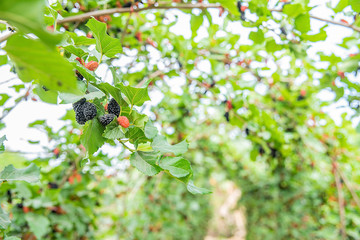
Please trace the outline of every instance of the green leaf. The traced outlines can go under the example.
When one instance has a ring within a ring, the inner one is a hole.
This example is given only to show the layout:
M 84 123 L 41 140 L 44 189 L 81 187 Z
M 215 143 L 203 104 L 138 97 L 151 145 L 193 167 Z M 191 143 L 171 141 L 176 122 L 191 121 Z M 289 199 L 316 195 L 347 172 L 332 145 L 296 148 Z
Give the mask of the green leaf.
M 110 139 L 121 139 L 125 137 L 125 135 L 122 130 L 121 126 L 117 125 L 118 124 L 111 125 L 109 124 L 106 128 L 104 133 L 103 134 L 104 137 Z
M 217 3 L 218 1 L 221 5 L 223 7 L 229 11 L 232 15 L 239 16 L 240 14 L 237 9 L 236 2 L 237 1 L 231 0 L 218 0 Z
M 65 104 L 72 103 L 76 102 L 83 98 L 86 98 L 86 100 L 93 100 L 91 99 L 99 98 L 99 99 L 105 96 L 103 92 L 99 91 L 95 91 L 97 92 L 91 92 L 87 94 L 83 95 L 77 95 L 69 93 L 60 93 L 59 96 L 63 101 L 61 103 Z
M 147 142 L 148 140 L 145 136 L 143 130 L 137 127 L 131 126 L 126 133 L 125 136 L 126 137 L 130 139 L 130 143 L 136 144 L 143 143 Z
M 21 169 L 15 169 L 13 165 L 9 165 L 1 172 L 0 173 L 0 182 L 7 181 L 19 180 L 28 182 L 30 182 L 28 183 L 40 181 L 39 180 L 40 169 L 33 163 L 31 163 L 28 167 Z
M 192 15 L 191 17 L 190 24 L 192 33 L 192 37 L 196 36 L 197 31 L 202 24 L 203 22 L 203 14 L 198 15 L 200 16 Z
M 21 31 L 25 33 L 32 33 L 39 37 L 42 41 L 49 45 L 54 46 L 61 41 L 62 37 L 61 35 L 57 35 L 51 34 L 45 30 L 44 15 L 45 1 L 41 0 L 15 0 L 17 1 L 2 0 L 0 3 L 0 13 L 1 19 L 5 20 L 11 25 L 18 28 Z
M 45 125 L 46 123 L 46 121 L 44 120 L 37 120 L 33 122 L 28 124 L 29 129 L 30 128 L 41 125 Z
M 138 127 L 143 129 L 144 127 L 145 122 L 148 120 L 148 116 L 145 114 L 141 114 L 135 110 L 132 110 L 132 112 L 130 116 L 130 118 L 132 122 L 133 126 Z
M 0 153 L 3 153 L 5 150 L 4 141 L 7 140 L 5 135 L 1 137 L 0 140 Z
M 106 28 L 106 24 L 98 21 L 93 18 L 87 22 L 86 26 L 88 26 L 93 33 L 94 37 L 96 41 L 96 50 L 102 55 L 104 55 L 110 58 L 115 57 L 116 54 L 122 52 L 122 47 L 120 42 L 118 39 L 112 38 L 108 35 L 107 36 Z
M 109 68 L 111 72 L 113 77 L 113 81 L 114 85 L 116 85 L 120 83 L 121 81 L 118 73 L 116 72 L 117 68 L 115 67 L 109 67 Z
M 33 90 L 34 92 L 34 93 L 38 95 L 42 101 L 53 104 L 57 104 L 58 96 L 58 92 L 51 90 L 46 91 L 39 85 Z
M 340 0 L 335 8 L 333 8 L 334 12 L 336 13 L 341 12 L 344 8 L 348 6 L 349 2 L 348 4 L 348 0 Z M 354 0 L 356 1 L 358 0 Z
M 2 208 L 1 207 L 0 205 L 0 229 L 7 229 L 11 222 L 8 214 L 4 212 Z
M 301 4 L 297 3 L 298 4 L 286 4 L 283 9 L 283 13 L 284 13 L 290 17 L 296 18 L 298 16 L 303 13 L 304 13 L 304 10 Z
M 80 163 L 80 167 L 83 167 L 91 161 L 87 158 L 85 158 L 81 160 Z
M 301 33 L 305 33 L 311 30 L 310 22 L 310 18 L 309 14 L 302 14 L 295 18 L 295 28 L 301 32 Z
M 129 86 L 126 86 L 121 83 L 120 86 L 120 88 L 122 92 L 128 99 L 130 104 L 132 105 L 141 106 L 146 101 L 151 100 L 148 94 L 148 89 L 146 88 L 137 88 Z
M 83 58 L 83 57 L 88 55 L 88 53 L 84 51 L 84 50 L 79 47 L 75 47 L 74 45 L 68 45 L 64 47 L 65 50 L 73 54 L 78 57 Z
M 72 62 L 73 67 L 75 67 L 78 72 L 87 80 L 94 84 L 95 82 L 96 84 L 96 77 L 94 72 L 89 70 L 82 65 L 76 60 L 75 62 Z
M 18 94 L 20 90 L 25 88 L 24 84 L 20 84 L 18 85 L 14 85 L 10 87 L 15 89 L 13 90 L 15 90 Z
M 25 218 L 27 222 L 29 225 L 30 229 L 38 239 L 43 239 L 43 235 L 44 236 L 49 232 L 50 228 L 50 222 L 47 217 L 37 214 L 33 213 L 29 213 L 25 215 Z
M 8 39 L 6 46 L 4 49 L 8 54 L 11 60 L 15 63 L 17 72 L 21 80 L 25 82 L 29 82 L 33 80 L 38 80 L 40 84 L 45 86 L 46 88 L 56 90 L 67 92 L 77 92 L 76 81 L 71 64 L 59 55 L 56 50 L 48 47 L 37 40 L 27 39 L 23 37 L 14 35 Z
M 191 176 L 192 172 L 191 166 L 189 161 L 181 157 L 166 157 L 162 159 L 161 159 L 159 163 L 159 166 L 164 169 L 169 171 L 170 174 L 184 182 L 187 182 L 189 177 Z
M 8 94 L 0 94 L 0 106 L 3 106 L 5 103 L 10 97 Z
M 122 97 L 121 94 L 121 90 L 118 88 L 113 86 L 108 83 L 101 83 L 99 84 L 95 84 L 95 86 L 99 88 L 102 91 L 107 94 L 108 93 L 113 97 L 120 106 L 128 106 L 128 105 Z
M 207 194 L 212 193 L 211 191 L 205 188 L 202 188 L 195 186 L 192 180 L 189 180 L 188 184 L 187 185 L 187 190 L 193 194 Z
M 263 42 L 265 38 L 264 39 L 264 34 L 262 30 L 260 29 L 259 28 L 257 32 L 251 32 L 249 35 L 249 39 L 253 41 L 255 44 L 259 44 Z
M 0 23 L 0 31 L 3 31 L 7 29 L 7 28 L 6 24 L 2 23 Z
M 71 39 L 74 45 L 78 46 L 81 45 L 89 45 L 96 44 L 96 40 L 92 38 L 88 38 L 84 36 L 78 36 L 76 33 L 72 32 L 66 32 L 66 33 Z
M 319 33 L 312 35 L 302 34 L 301 38 L 302 37 L 305 41 L 306 40 L 314 42 L 318 41 L 322 41 L 326 40 L 327 35 L 325 30 L 323 29 L 327 26 L 323 26 L 325 27 L 321 28 Z
M 355 12 L 360 12 L 360 1 L 358 0 L 348 0 L 349 2 L 349 4 Z
M 152 122 L 150 120 L 146 123 L 145 128 L 145 135 L 148 139 L 152 139 L 155 138 L 158 133 L 158 129 L 154 126 Z
M 277 42 L 273 39 L 269 39 L 269 41 L 268 39 L 265 46 L 266 50 L 266 51 L 270 52 L 274 52 L 278 51 L 282 49 L 282 46 L 276 43 Z
M 159 155 L 157 152 L 144 152 L 138 151 L 133 153 L 132 152 L 130 159 L 130 164 L 135 167 L 141 172 L 146 175 L 151 176 L 158 174 L 162 169 L 157 165 L 156 164 L 157 159 L 158 161 Z
M 187 144 L 186 140 L 174 145 L 171 145 L 169 144 L 164 136 L 158 135 L 153 140 L 152 145 L 151 143 L 152 148 L 156 151 L 160 151 L 162 153 L 174 153 L 175 155 L 179 155 L 184 153 L 186 152 L 188 147 L 188 142 Z
M 105 143 L 106 139 L 102 135 L 104 131 L 104 127 L 102 125 L 97 119 L 98 118 L 94 118 L 93 120 L 87 122 L 84 128 L 83 134 L 81 137 L 81 142 L 90 155 L 94 153 Z
M 5 55 L 0 55 L 0 66 L 6 64 L 8 60 L 7 61 L 7 56 Z

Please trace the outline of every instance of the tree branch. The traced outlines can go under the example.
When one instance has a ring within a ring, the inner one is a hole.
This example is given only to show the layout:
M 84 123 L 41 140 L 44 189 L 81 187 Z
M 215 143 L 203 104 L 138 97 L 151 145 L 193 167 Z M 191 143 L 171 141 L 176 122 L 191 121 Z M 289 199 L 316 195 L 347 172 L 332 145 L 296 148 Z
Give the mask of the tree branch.
M 138 12 L 147 10 L 158 9 L 193 9 L 197 8 L 202 9 L 217 8 L 221 8 L 221 5 L 215 4 L 209 4 L 198 3 L 194 4 L 189 4 L 167 5 L 160 5 L 156 6 L 154 5 L 143 8 L 138 8 L 134 9 L 128 8 L 118 8 L 99 10 L 73 16 L 67 17 L 66 18 L 57 20 L 56 24 L 61 24 L 69 22 L 79 22 L 84 21 L 92 17 L 96 17 L 106 15 L 111 15 L 117 13 L 125 13 Z M 337 25 L 353 29 L 355 31 L 360 32 L 360 27 L 354 26 L 354 25 L 327 19 L 321 18 L 310 14 L 310 18 L 336 25 Z M 8 39 L 8 38 L 15 33 L 10 33 L 1 37 L 0 38 L 0 43 Z M 272 12 L 277 12 L 281 13 L 283 9 L 268 9 Z
M 147 10 L 158 9 L 192 9 L 197 8 L 204 9 L 213 8 L 217 8 L 221 7 L 220 5 L 216 4 L 208 4 L 198 3 L 196 4 L 187 4 L 169 5 L 157 6 L 153 5 L 148 7 L 142 8 L 138 8 L 131 10 L 131 8 L 117 8 L 101 10 L 94 11 L 82 14 L 64 18 L 57 21 L 57 24 L 62 24 L 68 22 L 72 22 L 83 21 L 92 17 L 94 17 L 106 15 L 110 15 L 116 13 L 123 13 L 138 12 Z
M 311 18 L 321 21 L 336 25 L 345 27 L 353 29 L 355 31 L 360 32 L 360 27 L 354 26 L 354 25 L 342 22 L 338 22 L 333 20 L 323 18 L 312 15 L 310 15 L 310 19 Z M 277 12 L 282 13 L 282 9 L 269 9 L 269 11 L 273 12 Z
M 128 18 L 127 19 L 126 23 L 121 36 L 121 46 L 123 46 L 124 41 L 126 34 L 126 32 L 128 28 L 129 24 L 132 14 L 133 13 L 130 13 Z
M 31 85 L 27 90 L 25 94 L 24 95 L 20 97 L 18 101 L 15 101 L 15 104 L 11 107 L 5 112 L 4 111 L 1 117 L 0 116 L 0 121 L 1 121 L 15 108 L 25 99 L 27 98 L 31 89 Z
M 147 76 L 149 77 L 145 78 L 135 86 L 138 88 L 139 88 L 143 86 L 148 80 L 155 78 L 162 75 L 164 73 L 160 70 L 158 70 L 154 72 Z
M 15 32 L 11 32 L 7 34 L 0 37 L 0 43 L 6 40 L 11 36 L 14 34 L 15 34 Z
M 0 85 L 5 84 L 11 81 L 18 79 L 18 77 L 13 77 L 9 79 L 4 81 L 5 82 L 0 82 Z
M 340 233 L 342 237 L 343 240 L 347 239 L 346 238 L 346 232 L 345 213 L 344 202 L 344 198 L 342 190 L 341 181 L 339 174 L 337 170 L 337 163 L 335 159 L 333 159 L 333 173 L 337 190 L 338 198 L 339 211 L 340 219 Z
M 346 188 L 347 187 L 351 194 L 353 198 L 353 199 L 360 210 L 360 200 L 358 196 L 354 190 L 351 186 L 348 180 L 345 175 L 341 172 L 339 168 L 337 168 L 337 170 L 340 176 L 343 180 L 345 184 Z

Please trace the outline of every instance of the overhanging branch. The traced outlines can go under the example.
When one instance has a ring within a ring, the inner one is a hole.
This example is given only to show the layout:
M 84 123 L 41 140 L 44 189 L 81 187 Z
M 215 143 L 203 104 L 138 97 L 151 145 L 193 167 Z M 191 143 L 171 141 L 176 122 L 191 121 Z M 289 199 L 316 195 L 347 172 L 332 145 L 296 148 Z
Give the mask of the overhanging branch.
M 153 5 L 148 7 L 142 8 L 130 9 L 132 8 L 117 8 L 109 9 L 94 11 L 82 14 L 64 18 L 65 19 L 58 20 L 57 23 L 60 24 L 68 22 L 72 22 L 83 21 L 92 17 L 96 17 L 106 15 L 111 15 L 117 13 L 123 13 L 138 12 L 147 10 L 158 9 L 193 9 L 197 8 L 202 9 L 217 8 L 221 7 L 220 5 L 216 4 L 206 4 L 198 3 L 196 4 L 189 4 L 167 5 L 163 5 L 157 6 Z
M 221 8 L 222 6 L 218 4 L 209 4 L 197 3 L 195 4 L 187 4 L 165 5 L 154 5 L 143 8 L 138 8 L 134 9 L 130 8 L 116 8 L 101 10 L 94 11 L 72 16 L 57 20 L 57 24 L 61 24 L 71 22 L 79 22 L 84 21 L 92 17 L 97 17 L 107 15 L 111 15 L 117 13 L 125 13 L 138 12 L 147 10 L 174 9 L 204 9 L 217 8 Z M 344 22 L 339 22 L 332 20 L 319 17 L 310 14 L 310 18 L 311 18 L 328 23 L 353 29 L 355 31 L 360 32 L 360 27 L 355 26 Z M 0 43 L 6 40 L 14 33 L 11 33 L 0 37 Z M 282 12 L 282 9 L 269 9 L 269 11 L 274 12 Z

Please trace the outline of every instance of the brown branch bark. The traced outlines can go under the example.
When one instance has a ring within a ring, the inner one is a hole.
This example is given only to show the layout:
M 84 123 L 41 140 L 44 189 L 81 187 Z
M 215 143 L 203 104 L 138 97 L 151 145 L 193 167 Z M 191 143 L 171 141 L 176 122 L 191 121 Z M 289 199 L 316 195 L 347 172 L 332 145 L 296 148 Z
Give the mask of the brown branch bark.
M 7 115 L 8 117 L 8 114 L 20 104 L 23 100 L 27 98 L 31 89 L 31 85 L 27 90 L 25 94 L 24 95 L 20 97 L 19 101 L 15 102 L 15 104 L 11 107 L 10 107 L 8 111 L 4 112 L 3 113 L 1 117 L 0 116 L 0 121 L 2 121 Z
M 214 8 L 218 8 L 222 5 L 214 4 L 208 4 L 198 3 L 196 4 L 187 4 L 169 5 L 165 5 L 155 6 L 155 5 L 144 8 L 137 8 L 132 10 L 129 8 L 118 8 L 102 10 L 95 11 L 86 13 L 65 18 L 57 21 L 58 24 L 67 23 L 65 22 L 83 21 L 91 17 L 106 15 L 110 15 L 116 13 L 121 13 L 138 12 L 146 10 L 157 9 L 191 9 L 198 8 L 203 9 Z M 354 26 L 354 25 L 323 18 L 312 15 L 309 16 L 314 19 L 332 24 L 341 26 L 353 29 L 355 31 L 360 32 L 360 27 Z M 269 11 L 274 12 L 282 12 L 282 9 L 269 9 Z
M 116 13 L 123 13 L 138 12 L 147 10 L 158 9 L 192 9 L 197 8 L 204 9 L 213 8 L 217 8 L 221 7 L 220 5 L 216 4 L 209 4 L 197 3 L 195 4 L 187 4 L 169 5 L 157 6 L 153 5 L 148 7 L 142 8 L 131 9 L 129 8 L 117 8 L 102 10 L 94 11 L 82 14 L 64 18 L 65 19 L 58 20 L 57 23 L 60 24 L 68 22 L 72 22 L 83 21 L 89 18 L 94 17 L 106 15 L 110 15 Z
M 353 199 L 360 210 L 360 200 L 358 196 L 350 184 L 348 180 L 345 175 L 341 172 L 339 168 L 337 168 L 337 170 L 340 176 L 343 180 L 343 181 L 345 184 L 345 185 L 350 192 L 353 198 Z
M 0 37 L 0 43 L 7 40 L 8 38 L 14 34 L 15 34 L 15 32 L 11 32 L 7 34 Z
M 311 18 L 321 21 L 326 22 L 332 24 L 341 26 L 353 29 L 355 31 L 360 32 L 360 27 L 355 26 L 351 24 L 345 23 L 323 18 L 312 15 L 310 15 L 310 19 Z M 282 9 L 269 9 L 269 11 L 274 12 L 282 12 Z
M 123 30 L 121 37 L 121 44 L 123 47 L 123 43 L 126 35 L 126 32 L 128 28 L 129 24 L 132 14 L 133 13 L 130 13 L 128 18 L 127 19 L 125 27 Z
M 138 88 L 139 88 L 143 86 L 149 79 L 152 79 L 162 75 L 164 73 L 160 70 L 158 70 L 154 72 L 147 76 L 149 77 L 145 78 L 135 86 Z
M 84 21 L 92 17 L 107 15 L 111 15 L 117 13 L 125 13 L 138 12 L 147 10 L 158 9 L 192 9 L 197 8 L 202 9 L 217 8 L 221 8 L 221 5 L 215 4 L 209 4 L 198 3 L 194 4 L 188 4 L 166 5 L 160 5 L 156 6 L 154 5 L 143 8 L 138 8 L 134 9 L 128 8 L 117 8 L 101 10 L 94 11 L 64 18 L 57 21 L 57 24 L 61 24 L 69 22 L 79 22 Z M 341 26 L 353 29 L 355 31 L 360 32 L 360 27 L 354 26 L 354 25 L 323 18 L 312 15 L 310 15 L 311 18 L 326 22 L 332 24 Z M 10 33 L 1 37 L 0 38 L 0 43 L 8 39 L 14 33 Z M 282 12 L 282 9 L 269 9 L 269 11 L 274 12 Z
M 340 177 L 337 170 L 337 164 L 336 160 L 333 160 L 333 173 L 337 190 L 338 198 L 339 211 L 340 219 L 340 233 L 343 240 L 346 240 L 346 228 L 345 217 L 344 198 L 342 190 L 342 186 L 341 182 Z

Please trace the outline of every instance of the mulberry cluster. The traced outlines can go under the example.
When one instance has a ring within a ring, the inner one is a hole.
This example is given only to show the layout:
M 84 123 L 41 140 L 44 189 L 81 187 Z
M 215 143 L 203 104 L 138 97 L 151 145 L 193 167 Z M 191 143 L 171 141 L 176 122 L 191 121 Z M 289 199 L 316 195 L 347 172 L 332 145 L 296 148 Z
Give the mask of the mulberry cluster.
M 105 110 L 109 113 L 99 117 L 99 119 L 100 123 L 104 126 L 106 126 L 111 123 L 114 119 L 115 118 L 117 119 L 117 123 L 121 126 L 125 128 L 128 128 L 130 125 L 130 123 L 127 117 L 123 116 L 119 116 L 120 114 L 120 107 L 116 100 L 112 98 L 109 103 L 105 105 Z
M 79 124 L 83 125 L 88 121 L 92 119 L 96 116 L 97 112 L 96 106 L 92 103 L 88 102 L 87 103 L 85 98 L 83 98 L 73 104 L 73 108 L 75 112 L 76 116 L 76 120 Z

